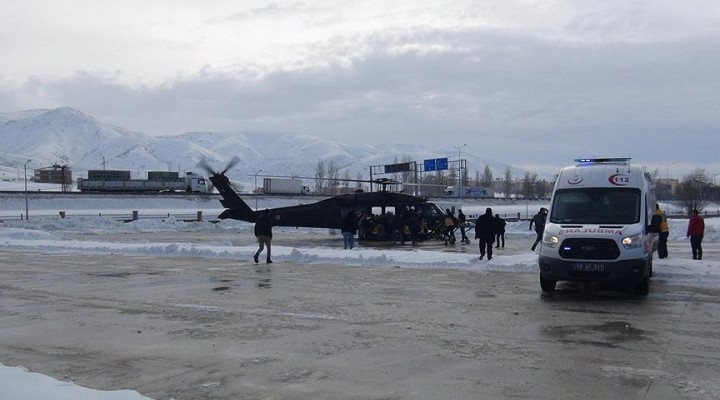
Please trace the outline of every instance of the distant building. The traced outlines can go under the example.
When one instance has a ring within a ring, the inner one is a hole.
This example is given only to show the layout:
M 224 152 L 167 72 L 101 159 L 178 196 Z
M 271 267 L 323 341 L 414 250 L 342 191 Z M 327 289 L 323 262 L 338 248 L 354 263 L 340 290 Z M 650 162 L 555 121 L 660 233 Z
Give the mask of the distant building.
M 41 183 L 54 183 L 58 184 L 71 183 L 72 181 L 72 177 L 71 168 L 66 166 L 62 166 L 55 164 L 55 165 L 34 170 L 34 181 Z
M 71 168 L 65 165 L 61 166 L 55 163 L 55 165 L 34 170 L 34 181 L 40 183 L 49 183 L 62 185 L 62 190 L 67 191 L 71 186 L 73 182 Z
M 656 180 L 656 194 L 658 200 L 671 200 L 675 199 L 675 195 L 677 188 L 679 184 L 679 180 L 675 178 L 661 178 Z

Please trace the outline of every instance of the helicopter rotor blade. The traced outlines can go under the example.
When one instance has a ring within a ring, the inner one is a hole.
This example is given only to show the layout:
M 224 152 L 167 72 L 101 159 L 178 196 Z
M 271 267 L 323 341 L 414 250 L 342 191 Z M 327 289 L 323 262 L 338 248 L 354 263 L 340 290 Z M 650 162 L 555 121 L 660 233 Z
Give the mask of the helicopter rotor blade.
M 232 158 L 226 166 L 225 169 L 219 174 L 225 174 L 228 170 L 232 168 L 236 165 L 241 161 L 239 157 L 235 156 L 232 157 Z
M 216 173 L 209 164 L 204 158 L 201 158 L 197 165 L 200 168 L 207 172 L 208 174 L 213 175 Z

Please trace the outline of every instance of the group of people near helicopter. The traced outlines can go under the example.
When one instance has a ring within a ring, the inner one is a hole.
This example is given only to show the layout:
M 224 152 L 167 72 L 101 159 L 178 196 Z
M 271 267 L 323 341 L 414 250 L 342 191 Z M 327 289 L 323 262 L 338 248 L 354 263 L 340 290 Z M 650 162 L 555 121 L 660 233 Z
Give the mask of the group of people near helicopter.
M 471 243 L 471 239 L 467 236 L 467 232 L 473 226 L 460 208 L 457 216 L 448 208 L 441 219 L 433 219 L 435 223 L 428 223 L 428 219 L 419 214 L 413 209 L 407 209 L 400 213 L 388 212 L 378 215 L 365 211 L 359 217 L 351 211 L 344 217 L 340 227 L 343 234 L 345 248 L 354 247 L 354 240 L 349 242 L 351 236 L 357 233 L 359 241 L 380 241 L 404 244 L 408 242 L 413 244 L 430 239 L 438 239 L 448 245 L 454 245 L 457 240 L 456 232 L 460 231 L 460 243 L 465 244 Z M 505 246 L 505 220 L 496 213 L 493 222 L 492 234 L 498 248 Z
M 406 210 L 406 212 L 395 214 L 391 212 L 387 212 L 381 215 L 376 215 L 369 212 L 365 212 L 358 218 L 351 213 L 346 216 L 349 220 L 342 226 L 348 226 L 355 221 L 357 227 L 358 239 L 365 241 L 391 241 L 394 243 L 400 242 L 402 244 L 409 242 L 415 244 L 420 241 L 428 239 L 432 231 L 426 219 L 419 215 L 413 210 Z
M 498 214 L 492 215 L 492 210 L 487 207 L 486 216 L 489 212 L 489 217 L 481 216 L 476 220 L 474 225 L 475 233 L 475 239 L 479 239 L 481 235 L 489 236 L 493 239 L 491 243 L 497 243 L 496 248 L 505 247 L 505 233 L 506 221 Z M 470 226 L 466 216 L 461 209 L 459 209 L 457 218 L 450 209 L 446 209 L 444 221 L 444 234 L 443 238 L 446 244 L 455 244 L 456 240 L 455 233 L 459 229 L 461 237 L 461 243 L 468 244 L 471 242 L 466 233 L 466 231 Z

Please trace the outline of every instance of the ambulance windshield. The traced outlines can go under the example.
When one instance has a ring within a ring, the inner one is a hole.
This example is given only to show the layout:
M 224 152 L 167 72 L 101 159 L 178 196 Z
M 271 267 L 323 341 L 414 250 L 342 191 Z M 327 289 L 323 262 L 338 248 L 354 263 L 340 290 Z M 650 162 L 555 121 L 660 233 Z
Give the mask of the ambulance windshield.
M 560 189 L 555 192 L 549 220 L 553 223 L 590 224 L 615 225 L 625 225 L 639 223 L 640 217 L 641 193 L 639 189 L 627 188 L 574 188 L 572 189 Z

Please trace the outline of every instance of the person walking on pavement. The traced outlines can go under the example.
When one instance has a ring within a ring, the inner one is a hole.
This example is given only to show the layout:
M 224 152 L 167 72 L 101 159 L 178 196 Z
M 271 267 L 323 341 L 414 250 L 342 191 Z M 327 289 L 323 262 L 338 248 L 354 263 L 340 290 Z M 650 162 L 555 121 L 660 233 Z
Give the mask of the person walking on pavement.
M 470 244 L 470 239 L 467 237 L 466 232 L 466 216 L 463 212 L 461 208 L 458 211 L 458 219 L 461 235 L 461 243 L 466 244 Z
M 496 226 L 496 238 L 495 242 L 496 244 L 496 248 L 505 247 L 505 230 L 506 222 L 503 218 L 498 215 L 500 214 L 495 214 Z
M 531 248 L 532 251 L 535 251 L 537 245 L 541 242 L 544 229 L 546 221 L 547 213 L 547 208 L 541 207 L 538 213 L 530 220 L 530 224 L 529 229 L 532 230 L 534 224 L 536 235 L 536 239 L 534 243 Z
M 485 212 L 486 213 L 477 218 L 475 229 L 475 238 L 479 240 L 479 245 L 480 259 L 481 261 L 487 252 L 488 260 L 492 260 L 492 250 L 496 232 L 496 220 L 492 214 L 492 210 L 489 206 Z
M 349 211 L 346 215 L 341 222 L 341 230 L 343 238 L 343 248 L 348 250 L 348 247 L 353 250 L 355 239 L 354 241 L 354 236 L 356 232 L 358 222 L 355 214 L 353 211 Z
M 269 210 L 265 209 L 258 217 L 255 224 L 254 231 L 259 247 L 253 257 L 255 263 L 258 263 L 260 255 L 267 245 L 267 253 L 266 264 L 272 264 L 271 255 L 272 227 L 272 221 Z
M 688 224 L 687 235 L 690 239 L 692 254 L 692 260 L 702 260 L 702 250 L 701 243 L 704 235 L 704 231 L 705 227 L 703 218 L 699 216 L 699 213 L 697 209 L 693 209 L 691 218 L 689 220 Z

